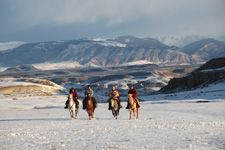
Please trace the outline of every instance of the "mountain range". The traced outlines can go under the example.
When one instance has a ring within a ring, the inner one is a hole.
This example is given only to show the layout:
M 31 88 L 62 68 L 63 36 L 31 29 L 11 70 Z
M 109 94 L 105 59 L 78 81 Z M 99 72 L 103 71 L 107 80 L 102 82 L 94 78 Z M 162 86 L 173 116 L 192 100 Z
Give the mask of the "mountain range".
M 144 60 L 152 63 L 159 64 L 164 64 L 168 65 L 175 64 L 192 64 L 205 62 L 213 58 L 221 57 L 225 57 L 225 43 L 212 39 L 205 39 L 198 41 L 193 42 L 181 48 L 177 46 L 169 46 L 163 43 L 156 39 L 152 38 L 139 38 L 132 36 L 123 36 L 113 39 L 93 39 L 87 38 L 75 40 L 61 41 L 42 42 L 36 43 L 27 43 L 20 46 L 19 47 L 4 51 L 0 51 L 0 66 L 5 67 L 15 66 L 22 65 L 30 64 L 51 63 L 68 62 L 69 61 L 78 63 L 82 65 L 91 66 L 114 66 L 123 64 L 133 62 Z

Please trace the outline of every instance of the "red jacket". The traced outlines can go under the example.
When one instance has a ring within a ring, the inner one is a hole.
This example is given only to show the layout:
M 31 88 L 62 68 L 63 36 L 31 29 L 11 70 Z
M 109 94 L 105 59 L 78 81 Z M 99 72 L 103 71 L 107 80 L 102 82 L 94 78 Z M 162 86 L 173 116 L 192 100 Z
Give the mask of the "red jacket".
M 137 93 L 136 89 L 132 89 L 131 91 L 131 88 L 128 92 L 128 94 L 132 94 L 133 98 L 137 98 Z
M 76 91 L 74 91 L 69 94 L 73 93 L 71 94 L 73 94 L 73 98 L 74 100 L 77 99 L 78 95 Z

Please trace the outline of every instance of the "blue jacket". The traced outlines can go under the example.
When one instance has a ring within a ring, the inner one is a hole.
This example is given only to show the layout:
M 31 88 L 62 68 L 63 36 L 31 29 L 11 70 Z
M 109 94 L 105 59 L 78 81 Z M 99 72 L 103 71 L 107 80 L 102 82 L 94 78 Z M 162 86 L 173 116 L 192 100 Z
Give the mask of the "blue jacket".
M 90 92 L 92 96 L 94 93 L 92 89 L 88 90 L 89 89 L 85 90 L 85 94 L 83 95 L 87 96 Z

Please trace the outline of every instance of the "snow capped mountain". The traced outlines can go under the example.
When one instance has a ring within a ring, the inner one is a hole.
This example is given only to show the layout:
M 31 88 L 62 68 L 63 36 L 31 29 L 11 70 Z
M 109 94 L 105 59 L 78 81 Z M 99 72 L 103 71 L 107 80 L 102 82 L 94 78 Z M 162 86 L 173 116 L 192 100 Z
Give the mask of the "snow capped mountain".
M 178 52 L 171 47 L 167 46 L 155 39 L 151 38 L 146 38 L 142 39 L 131 36 L 125 36 L 114 39 L 83 39 L 67 41 L 51 42 L 31 43 L 25 44 L 19 47 L 9 51 L 0 52 L 0 66 L 15 66 L 19 65 L 28 64 L 53 63 L 65 62 L 72 61 L 72 62 L 77 61 L 80 65 L 89 66 L 101 66 L 118 65 L 130 62 L 139 61 L 141 60 L 148 61 L 155 63 L 189 63 L 189 56 L 183 53 Z M 12 60 L 14 61 L 7 61 Z
M 199 41 L 193 42 L 187 45 L 181 49 L 182 52 L 188 54 L 192 56 L 192 59 L 194 59 L 199 62 L 206 61 L 215 58 L 221 57 L 225 57 L 225 43 L 223 42 L 218 41 L 213 39 L 204 39 Z
M 187 36 L 183 37 L 156 37 L 154 38 L 165 44 L 171 46 L 175 45 L 181 47 L 183 47 L 190 43 L 201 40 L 206 38 L 208 37 L 202 36 Z
M 0 51 L 2 51 L 15 48 L 20 46 L 24 44 L 25 44 L 25 42 L 13 41 L 10 42 L 0 43 Z
M 56 63 L 62 63 L 67 64 L 67 62 L 76 62 L 78 67 L 83 66 L 91 66 L 96 67 L 112 66 L 135 62 L 140 61 L 144 61 L 151 62 L 157 64 L 169 65 L 174 64 L 192 64 L 198 62 L 203 62 L 207 61 L 212 58 L 224 55 L 224 43 L 214 40 L 209 40 L 205 39 L 204 42 L 197 42 L 191 43 L 181 49 L 176 46 L 169 46 L 164 44 L 158 40 L 153 38 L 139 38 L 132 36 L 123 36 L 113 39 L 100 39 L 102 38 L 92 39 L 88 38 L 76 40 L 64 41 L 43 42 L 37 43 L 30 43 L 24 44 L 16 48 L 10 50 L 4 51 L 0 51 L 0 66 L 3 67 L 23 65 L 30 64 L 38 64 L 47 63 L 51 64 Z M 204 55 L 201 53 L 204 52 Z

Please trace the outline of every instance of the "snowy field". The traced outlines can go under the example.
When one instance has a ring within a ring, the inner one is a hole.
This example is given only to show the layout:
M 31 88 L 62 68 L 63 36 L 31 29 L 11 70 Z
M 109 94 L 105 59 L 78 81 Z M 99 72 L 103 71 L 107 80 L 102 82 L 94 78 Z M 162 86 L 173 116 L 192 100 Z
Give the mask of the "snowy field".
M 159 149 L 203 149 L 208 150 L 225 149 L 225 99 L 207 99 L 208 103 L 196 103 L 197 99 L 169 100 L 149 101 L 141 102 L 141 106 L 139 119 L 132 118 L 132 120 L 129 120 L 129 114 L 128 110 L 124 109 L 126 103 L 122 103 L 123 107 L 121 110 L 119 119 L 115 120 L 110 111 L 107 110 L 108 105 L 105 103 L 99 103 L 95 113 L 95 119 L 90 121 L 87 114 L 84 110 L 80 109 L 77 120 L 71 120 L 69 114 L 68 110 L 63 109 L 66 98 L 66 96 L 60 96 L 37 97 L 21 97 L 17 100 L 13 100 L 9 97 L 2 98 L 0 105 L 0 149 L 5 150 L 12 150 L 51 149 L 55 150 L 62 149 L 77 149 L 81 150 L 94 149 L 150 149 L 154 150 Z

